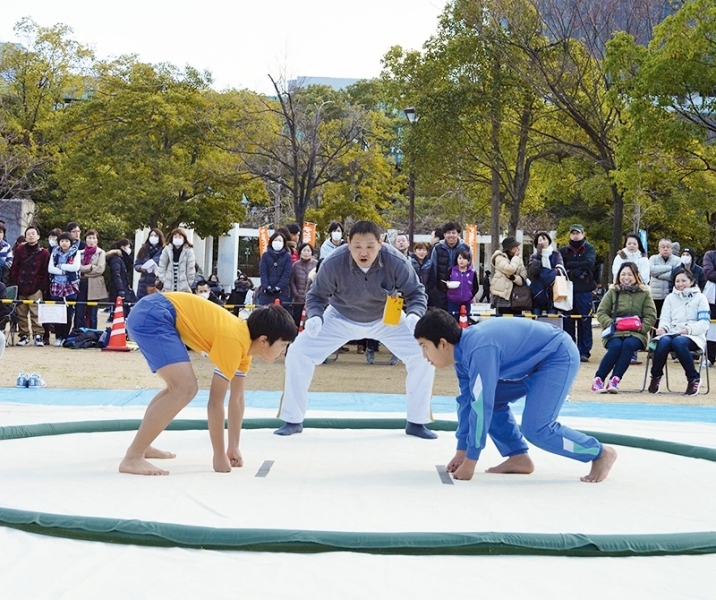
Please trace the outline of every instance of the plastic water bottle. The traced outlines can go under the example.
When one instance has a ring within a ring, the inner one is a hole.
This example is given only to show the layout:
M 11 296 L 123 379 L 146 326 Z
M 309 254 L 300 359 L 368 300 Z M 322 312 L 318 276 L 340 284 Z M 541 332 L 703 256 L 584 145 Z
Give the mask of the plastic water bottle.
M 20 372 L 17 378 L 17 381 L 16 386 L 20 388 L 28 387 L 29 383 L 29 377 L 27 373 L 21 372 Z

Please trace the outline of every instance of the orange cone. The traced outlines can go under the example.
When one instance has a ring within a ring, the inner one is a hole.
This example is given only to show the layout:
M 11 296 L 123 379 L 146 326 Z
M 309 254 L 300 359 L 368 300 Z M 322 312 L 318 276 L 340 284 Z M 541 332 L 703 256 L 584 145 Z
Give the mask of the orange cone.
M 101 350 L 114 351 L 130 351 L 130 349 L 126 343 L 126 332 L 124 322 L 123 303 L 122 298 L 118 296 L 116 299 L 113 316 L 113 321 L 109 341 L 107 345 Z
M 275 306 L 276 305 L 279 305 L 280 307 L 281 303 L 280 299 L 276 298 L 274 301 Z
M 462 328 L 466 328 L 470 325 L 469 324 L 465 305 L 461 305 L 460 309 L 459 322 L 459 327 Z
M 306 319 L 306 311 L 305 304 L 302 309 L 298 330 L 299 333 L 303 331 L 304 330 L 304 326 Z

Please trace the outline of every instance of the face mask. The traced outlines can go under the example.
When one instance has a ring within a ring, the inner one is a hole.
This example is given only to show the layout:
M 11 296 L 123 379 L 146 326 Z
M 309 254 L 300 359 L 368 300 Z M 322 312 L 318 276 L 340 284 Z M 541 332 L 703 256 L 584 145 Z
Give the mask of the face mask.
M 284 246 L 283 242 L 281 242 L 276 240 L 272 242 L 272 248 L 276 251 L 280 251 Z
M 684 256 L 682 256 L 682 260 L 681 258 L 683 264 L 687 265 L 691 264 L 692 260 L 692 257 L 688 255 Z
M 341 240 L 342 238 L 342 232 L 341 232 L 337 230 L 331 233 L 331 238 L 333 242 L 337 242 Z
M 49 246 L 52 248 L 57 247 L 58 243 L 56 240 L 49 240 Z
M 159 241 L 159 238 L 156 236 L 150 236 L 149 239 L 150 244 L 153 245 L 157 245 Z
M 209 298 L 210 292 L 198 292 L 198 295 L 202 297 L 203 298 L 207 299 Z
M 126 247 L 122 249 L 126 254 L 131 254 L 131 247 Z
M 184 243 L 184 238 L 182 237 L 176 237 L 174 238 L 173 238 L 172 242 L 174 246 L 179 247 L 183 245 Z

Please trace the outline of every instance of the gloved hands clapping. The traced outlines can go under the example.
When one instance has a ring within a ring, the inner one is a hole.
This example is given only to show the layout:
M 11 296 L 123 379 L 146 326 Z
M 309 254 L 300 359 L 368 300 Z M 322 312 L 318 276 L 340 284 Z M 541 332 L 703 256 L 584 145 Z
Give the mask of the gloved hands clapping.
M 321 330 L 323 323 L 321 316 L 315 316 L 310 318 L 305 322 L 304 327 L 304 331 L 309 337 L 316 338 Z

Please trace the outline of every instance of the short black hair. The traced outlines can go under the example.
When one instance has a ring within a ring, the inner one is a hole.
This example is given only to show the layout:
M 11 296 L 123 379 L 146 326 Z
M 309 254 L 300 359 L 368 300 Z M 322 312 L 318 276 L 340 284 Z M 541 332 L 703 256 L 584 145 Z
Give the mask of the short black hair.
M 311 250 L 312 254 L 313 254 L 315 250 L 313 246 L 308 242 L 304 242 L 299 245 L 297 249 L 298 253 L 300 254 L 305 247 L 309 247 Z
M 435 237 L 440 240 L 444 239 L 443 229 L 442 226 L 438 226 L 434 228 L 433 233 L 434 237 Z
M 430 308 L 417 323 L 414 332 L 414 337 L 417 339 L 421 338 L 430 341 L 437 347 L 441 339 L 445 339 L 449 343 L 455 345 L 460 339 L 462 331 L 454 317 L 444 310 L 436 308 Z
M 65 231 L 67 232 L 62 232 L 58 237 L 57 241 L 66 240 L 71 242 L 72 241 L 72 237 L 69 232 Z
M 208 281 L 204 279 L 200 279 L 202 280 L 197 281 L 194 287 L 197 288 L 200 286 L 206 285 L 206 286 L 210 287 Z
M 336 230 L 340 229 L 342 233 L 345 230 L 343 226 L 340 222 L 334 220 L 329 224 L 328 229 L 328 233 L 331 233 Z
M 364 220 L 354 222 L 350 230 L 348 238 L 350 240 L 357 234 L 370 234 L 374 235 L 376 239 L 380 241 L 382 233 L 378 225 L 372 221 Z
M 300 231 L 300 229 L 297 223 L 290 223 L 285 226 L 285 228 L 293 235 L 297 235 Z
M 265 335 L 270 345 L 279 340 L 293 342 L 298 334 L 296 325 L 292 316 L 286 309 L 279 305 L 272 304 L 257 308 L 252 311 L 247 320 L 250 337 L 252 341 L 258 339 L 260 336 Z
M 70 232 L 74 229 L 76 228 L 80 228 L 79 223 L 73 221 L 66 224 L 65 231 Z
M 5 234 L 7 230 L 4 222 L 0 222 L 0 231 L 2 231 L 4 235 Z
M 457 252 L 456 257 L 461 257 L 469 261 L 471 261 L 471 254 L 469 250 L 462 248 L 464 249 L 461 249 Z
M 446 232 L 454 230 L 458 232 L 458 234 L 462 233 L 462 229 L 460 224 L 456 222 L 452 222 L 450 221 L 443 224 L 442 228 L 443 236 L 445 232 Z

